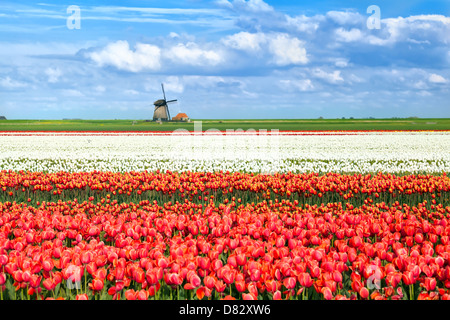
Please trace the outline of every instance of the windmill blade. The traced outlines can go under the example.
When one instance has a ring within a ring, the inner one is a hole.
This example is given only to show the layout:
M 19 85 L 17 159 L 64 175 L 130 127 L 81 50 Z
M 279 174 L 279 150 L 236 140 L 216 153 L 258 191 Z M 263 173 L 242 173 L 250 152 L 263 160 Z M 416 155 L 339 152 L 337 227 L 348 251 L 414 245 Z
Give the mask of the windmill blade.
M 171 119 L 168 105 L 166 103 L 166 108 L 169 122 Z
M 167 104 L 177 102 L 177 99 L 172 100 L 166 101 Z
M 163 92 L 164 100 L 166 100 L 166 98 L 164 88 L 163 83 L 161 83 L 162 90 Z

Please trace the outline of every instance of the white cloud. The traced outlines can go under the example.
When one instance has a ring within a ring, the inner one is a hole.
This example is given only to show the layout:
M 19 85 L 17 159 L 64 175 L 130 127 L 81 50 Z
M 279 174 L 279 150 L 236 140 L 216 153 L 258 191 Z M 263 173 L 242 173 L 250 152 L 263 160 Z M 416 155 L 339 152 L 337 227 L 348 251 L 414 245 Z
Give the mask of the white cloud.
M 74 89 L 65 89 L 61 90 L 63 96 L 68 97 L 84 97 L 85 95 L 78 90 Z
M 431 74 L 428 79 L 430 81 L 428 82 L 441 84 L 443 83 L 447 83 L 447 80 L 443 77 L 441 75 L 435 74 Z
M 424 97 L 432 96 L 432 95 L 429 91 L 423 90 L 415 92 L 417 93 L 417 95 Z
M 360 14 L 356 12 L 346 11 L 329 11 L 325 16 L 338 24 L 343 25 L 353 25 L 361 23 L 365 18 Z
M 341 71 L 337 70 L 330 73 L 329 73 L 319 68 L 317 68 L 312 71 L 312 75 L 329 83 L 334 84 L 340 83 L 344 81 L 344 80 L 341 76 Z
M 119 40 L 119 41 L 109 44 L 103 49 L 98 52 L 92 52 L 87 55 L 100 66 L 110 65 L 122 70 L 137 72 L 144 70 L 157 70 L 161 67 L 160 62 L 161 51 L 159 47 L 149 44 L 137 43 L 135 47 L 135 51 L 130 50 L 128 42 Z
M 306 64 L 308 61 L 307 53 L 303 42 L 297 38 L 285 33 L 270 33 L 266 34 L 261 32 L 255 33 L 241 32 L 222 39 L 222 43 L 226 46 L 231 48 L 248 52 L 264 51 L 269 53 L 271 57 L 271 62 L 279 66 L 291 65 L 292 64 L 297 65 Z
M 212 50 L 205 50 L 199 47 L 195 42 L 189 42 L 185 44 L 181 43 L 168 49 L 167 52 L 164 52 L 165 56 L 166 57 L 176 63 L 197 66 L 213 66 L 217 65 L 223 61 L 223 57 L 216 51 Z
M 27 84 L 23 82 L 17 81 L 12 79 L 8 76 L 4 77 L 6 78 L 0 78 L 0 86 L 1 86 L 8 89 L 22 88 L 27 86 Z
M 348 42 L 352 42 L 361 40 L 363 38 L 363 34 L 360 29 L 352 28 L 353 29 L 347 31 L 343 28 L 337 28 L 335 32 L 336 36 L 339 41 Z
M 209 90 L 217 88 L 229 88 L 233 87 L 244 88 L 246 84 L 242 81 L 233 77 L 211 76 L 206 76 L 188 75 L 182 77 L 183 83 L 187 86 L 197 88 L 201 87 Z
M 310 91 L 315 89 L 313 88 L 315 88 L 310 79 L 300 79 L 298 80 L 280 80 L 280 83 L 282 88 L 286 88 L 288 91 L 293 90 L 298 90 L 303 92 L 306 91 Z
M 103 85 L 99 85 L 95 87 L 94 86 L 94 90 L 98 93 L 102 93 L 106 91 L 106 89 Z
M 182 93 L 184 90 L 184 86 L 179 77 L 175 76 L 170 76 L 165 79 L 164 84 L 166 95 L 171 92 L 178 93 Z M 168 100 L 172 100 L 172 98 L 168 97 L 167 98 Z
M 305 64 L 309 61 L 307 55 L 306 50 L 303 46 L 303 42 L 297 38 L 290 36 L 286 34 L 277 34 L 269 40 L 269 51 L 273 54 L 274 58 L 273 60 L 276 65 L 283 66 L 293 64 L 298 65 Z
M 347 67 L 349 63 L 347 59 L 341 58 L 339 58 L 335 60 L 335 66 L 342 68 L 343 68 Z
M 227 0 L 215 0 L 214 3 L 220 7 L 223 7 L 228 9 L 232 9 L 233 7 L 233 5 Z
M 274 11 L 273 7 L 272 7 L 263 1 L 261 0 L 247 0 L 249 1 L 241 0 L 234 0 L 232 4 L 235 9 L 240 10 L 238 9 L 243 10 L 255 13 L 268 12 L 272 12 Z
M 418 81 L 413 84 L 413 86 L 415 89 L 424 90 L 428 88 L 427 84 L 424 81 L 420 80 Z
M 225 45 L 231 48 L 240 50 L 249 51 L 257 51 L 261 49 L 261 45 L 266 41 L 265 37 L 263 33 L 259 33 L 239 32 L 241 33 L 234 34 L 227 37 L 221 40 Z
M 320 23 L 320 22 L 325 20 L 323 16 L 318 16 L 308 17 L 304 15 L 303 15 L 292 17 L 288 15 L 285 15 L 286 22 L 286 26 L 289 30 L 293 29 L 294 31 L 303 33 L 312 34 L 317 30 L 319 29 Z
M 432 14 L 430 15 L 421 15 L 411 16 L 405 19 L 412 21 L 433 21 L 440 22 L 447 25 L 450 25 L 450 17 L 448 17 L 441 15 Z
M 45 74 L 46 74 L 48 78 L 48 82 L 50 83 L 54 83 L 58 82 L 59 78 L 62 74 L 61 70 L 58 68 L 52 68 L 50 67 L 45 70 Z
M 362 83 L 366 81 L 362 78 L 361 78 L 354 74 L 351 74 L 349 78 L 349 80 L 353 83 Z
M 367 38 L 369 43 L 376 45 L 388 45 L 400 42 L 407 42 L 419 44 L 442 43 L 449 45 L 450 41 L 450 17 L 446 17 L 442 15 L 417 15 L 415 16 L 403 17 L 382 19 L 381 22 L 382 25 L 383 37 L 377 37 L 370 34 Z
M 135 90 L 131 89 L 127 89 L 129 90 L 125 90 L 124 93 L 127 95 L 139 95 L 139 92 Z
M 304 47 L 304 42 L 295 37 L 285 33 L 265 33 L 259 32 L 257 33 L 242 32 L 234 34 L 222 39 L 222 43 L 227 47 L 252 53 L 259 51 L 267 52 L 271 57 L 271 62 L 277 65 L 282 66 L 294 64 L 295 65 L 306 64 L 308 61 L 306 50 Z

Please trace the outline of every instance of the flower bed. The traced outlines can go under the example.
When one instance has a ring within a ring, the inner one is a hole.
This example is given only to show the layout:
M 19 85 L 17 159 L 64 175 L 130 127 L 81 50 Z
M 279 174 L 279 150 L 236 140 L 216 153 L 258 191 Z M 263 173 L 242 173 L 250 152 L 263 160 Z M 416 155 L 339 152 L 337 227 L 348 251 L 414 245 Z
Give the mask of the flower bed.
M 261 174 L 230 172 L 94 172 L 64 172 L 52 173 L 1 171 L 0 176 L 0 273 L 1 299 L 326 299 L 449 299 L 450 295 L 450 224 L 450 180 L 446 175 L 336 174 Z

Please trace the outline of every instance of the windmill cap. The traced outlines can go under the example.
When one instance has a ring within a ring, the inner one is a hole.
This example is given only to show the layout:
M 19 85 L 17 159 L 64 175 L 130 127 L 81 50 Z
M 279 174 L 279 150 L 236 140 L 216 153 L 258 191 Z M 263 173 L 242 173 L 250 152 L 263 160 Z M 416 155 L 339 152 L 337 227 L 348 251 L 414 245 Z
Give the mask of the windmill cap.
M 154 102 L 155 107 L 156 106 L 161 106 L 165 104 L 166 103 L 164 99 L 160 99 Z

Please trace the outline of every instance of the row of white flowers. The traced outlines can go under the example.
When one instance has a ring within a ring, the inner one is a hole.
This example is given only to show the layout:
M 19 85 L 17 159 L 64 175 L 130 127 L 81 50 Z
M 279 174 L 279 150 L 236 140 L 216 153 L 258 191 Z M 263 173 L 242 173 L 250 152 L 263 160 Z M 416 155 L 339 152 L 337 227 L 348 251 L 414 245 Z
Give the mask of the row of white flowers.
M 11 133 L 0 135 L 0 170 L 57 172 L 62 171 L 144 171 L 164 170 L 179 171 L 210 171 L 279 172 L 356 172 L 365 173 L 381 171 L 395 173 L 441 173 L 450 171 L 450 132 L 365 132 L 346 134 L 315 133 L 311 134 L 274 133 L 266 135 L 248 135 L 206 134 L 197 132 L 190 134 L 170 134 L 160 135 L 139 133 L 89 134 L 45 134 Z

